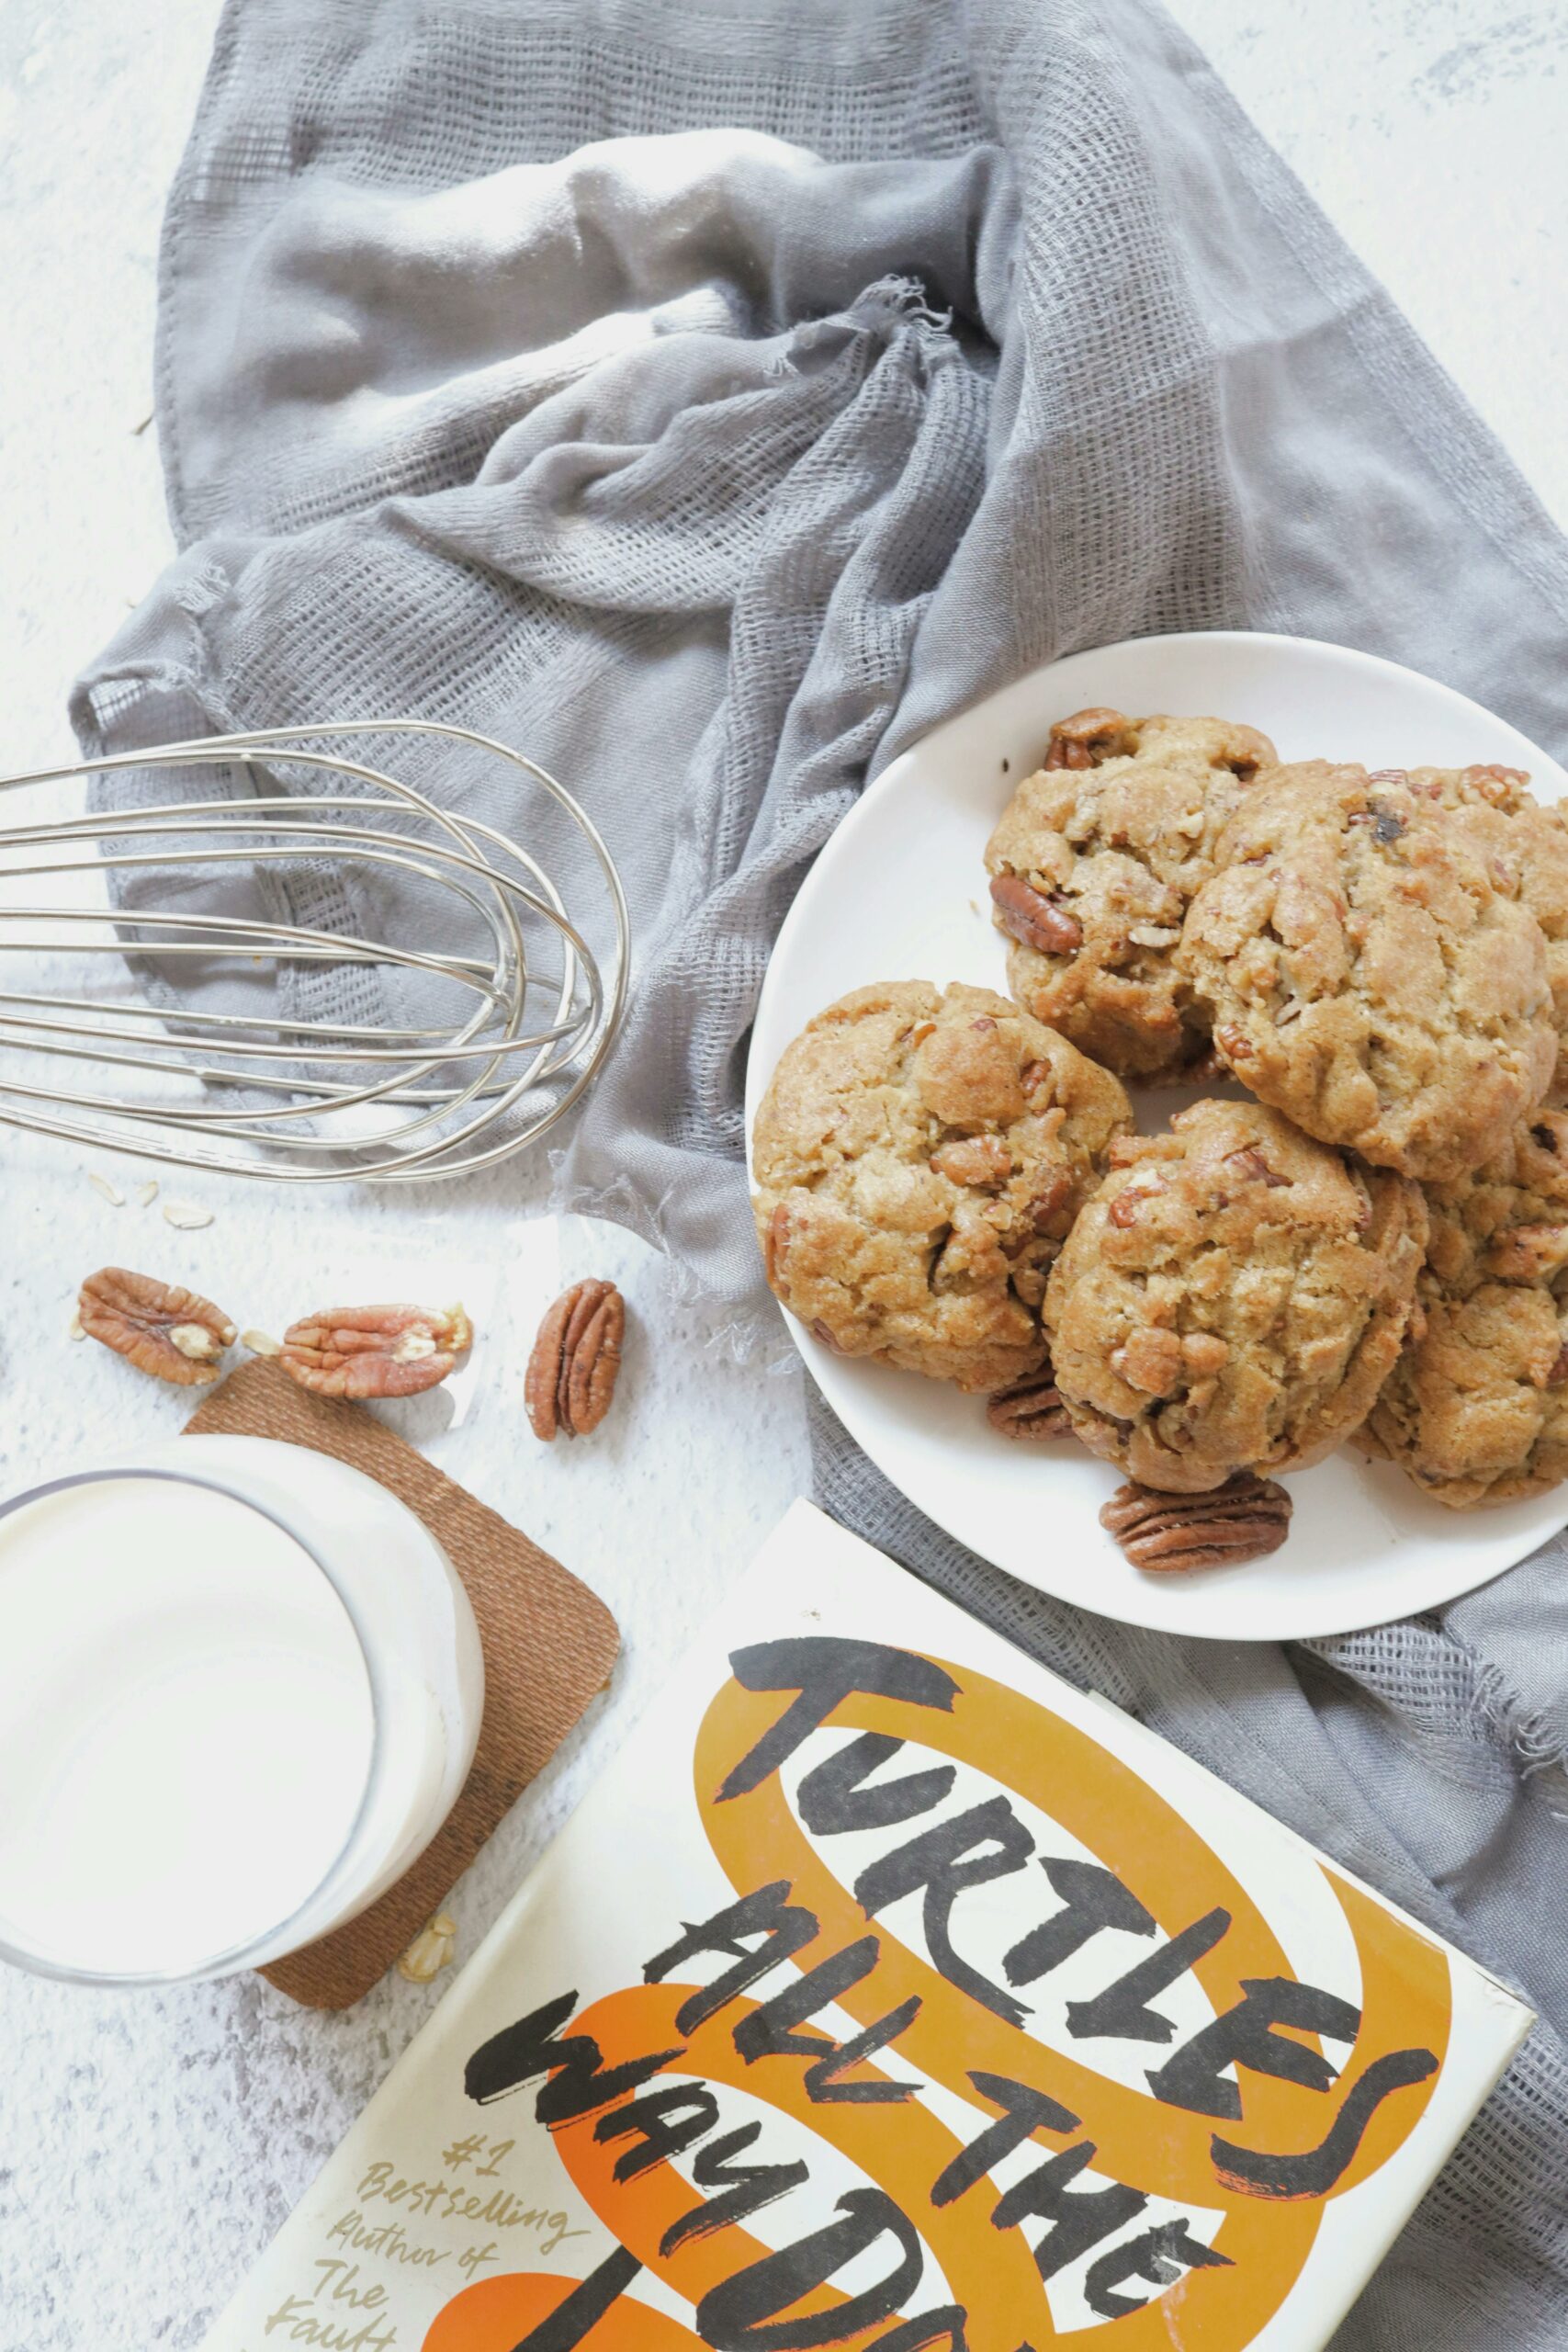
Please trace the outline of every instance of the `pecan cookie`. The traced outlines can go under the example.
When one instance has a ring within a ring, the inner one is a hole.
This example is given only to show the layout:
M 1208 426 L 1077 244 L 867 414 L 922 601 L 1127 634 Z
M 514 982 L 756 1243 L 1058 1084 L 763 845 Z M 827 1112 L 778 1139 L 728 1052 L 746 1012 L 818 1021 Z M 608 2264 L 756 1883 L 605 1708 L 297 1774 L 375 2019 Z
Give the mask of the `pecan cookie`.
M 1279 1473 L 1304 1467 L 1324 1456 L 1365 1418 L 1399 1352 L 1412 1309 L 1427 1227 L 1420 1187 L 1392 1173 L 1358 1167 L 1260 1104 L 1204 1101 L 1179 1114 L 1163 1136 L 1119 1139 L 1111 1149 L 1111 1170 L 1082 1212 L 1051 1274 L 1043 1314 L 1058 1391 L 1080 1440 L 1147 1487 L 1168 1492 L 1206 1492 L 1240 1472 Z
M 1171 957 L 1190 898 L 1213 871 L 1214 841 L 1252 779 L 1276 758 L 1270 741 L 1254 729 L 1212 718 L 1138 718 L 1089 709 L 1053 729 L 1044 765 L 1020 786 L 987 845 L 987 862 L 995 922 L 1010 938 L 1009 985 L 1021 1005 L 1123 1076 L 1155 1080 L 1174 1075 L 1204 1050 L 1208 1029 Z
M 1553 1022 L 1557 1034 L 1557 1059 L 1547 1100 L 1558 1104 L 1568 1102 L 1568 831 L 1558 807 L 1541 807 L 1530 793 L 1526 772 L 1494 764 L 1474 764 L 1461 769 L 1415 768 L 1407 772 L 1411 790 L 1456 815 L 1483 852 L 1491 879 L 1534 913 L 1543 933 Z
M 1547 1111 L 1536 1113 L 1483 1168 L 1450 1185 L 1427 1187 L 1431 1223 L 1427 1265 L 1418 1281 L 1418 1321 L 1358 1442 L 1366 1452 L 1392 1460 L 1428 1494 L 1453 1509 L 1509 1500 L 1545 1490 L 1568 1476 L 1568 1114 Z
M 1215 1051 L 1249 1090 L 1315 1136 L 1410 1176 L 1448 1182 L 1475 1166 L 1546 1092 L 1557 1055 L 1541 926 L 1515 891 L 1494 876 L 1475 831 L 1414 788 L 1406 775 L 1311 762 L 1274 770 L 1249 792 L 1217 842 L 1215 873 L 1195 895 L 1175 959 L 1211 1013 Z
M 1035 1370 L 1045 1358 L 1037 1318 L 1047 1271 L 1129 1110 L 1122 1086 L 1065 1040 L 989 990 L 906 982 L 863 988 L 821 1012 L 784 1053 L 758 1114 L 753 1140 L 756 1220 L 770 1286 L 826 1346 L 955 1383 L 965 1391 L 993 1392 Z

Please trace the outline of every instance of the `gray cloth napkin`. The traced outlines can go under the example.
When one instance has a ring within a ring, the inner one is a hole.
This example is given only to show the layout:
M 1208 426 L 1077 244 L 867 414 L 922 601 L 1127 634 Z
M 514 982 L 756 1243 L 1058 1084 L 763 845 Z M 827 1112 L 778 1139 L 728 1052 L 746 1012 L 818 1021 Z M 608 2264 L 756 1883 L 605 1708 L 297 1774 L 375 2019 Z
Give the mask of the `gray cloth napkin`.
M 756 1295 L 740 1159 L 743 1048 L 772 936 L 805 866 L 873 771 L 935 719 L 1060 651 L 1150 630 L 1240 625 L 1314 634 L 1389 654 L 1462 686 L 1562 754 L 1568 752 L 1568 554 L 1512 468 L 1180 33 L 1142 0 L 231 0 L 164 234 L 157 408 L 180 558 L 77 690 L 73 716 L 88 750 L 133 748 L 187 732 L 363 715 L 448 716 L 525 747 L 581 792 L 629 886 L 638 947 L 629 1027 L 561 1160 L 559 1198 L 631 1221 L 732 1303 Z M 1568 2340 L 1568 1905 L 1564 1901 L 1568 1645 L 1560 1547 L 1436 1618 L 1289 1651 L 1156 1638 L 1083 1616 L 1008 1583 L 919 1520 L 819 1413 L 819 1490 L 829 1509 L 1066 1672 L 1104 1690 L 1529 1993 L 1544 2020 L 1338 2336 L 1345 2352 L 1560 2352 Z M 323 874 L 307 912 L 370 927 L 365 877 Z M 446 763 L 422 780 L 468 813 L 506 820 L 490 781 Z

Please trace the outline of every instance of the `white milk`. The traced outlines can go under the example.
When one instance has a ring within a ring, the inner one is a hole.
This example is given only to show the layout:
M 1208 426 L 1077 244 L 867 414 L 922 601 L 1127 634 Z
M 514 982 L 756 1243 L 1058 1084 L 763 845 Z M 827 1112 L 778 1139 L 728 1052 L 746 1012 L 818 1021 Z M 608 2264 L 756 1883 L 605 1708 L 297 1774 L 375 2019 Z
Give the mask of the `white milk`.
M 332 1871 L 359 1814 L 370 1773 L 374 1718 L 365 1660 L 341 1600 L 307 1552 L 263 1512 L 212 1488 L 166 1478 L 110 1475 L 44 1498 L 0 1519 L 0 1939 L 47 1965 L 108 1976 L 194 1973 L 289 1920 Z

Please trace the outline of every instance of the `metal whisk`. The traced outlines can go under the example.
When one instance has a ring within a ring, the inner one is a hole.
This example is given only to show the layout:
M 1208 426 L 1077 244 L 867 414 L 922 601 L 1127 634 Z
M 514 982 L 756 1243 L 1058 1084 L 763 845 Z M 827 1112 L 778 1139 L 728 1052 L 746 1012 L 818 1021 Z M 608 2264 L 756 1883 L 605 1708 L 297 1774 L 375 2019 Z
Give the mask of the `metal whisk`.
M 178 1166 L 297 1182 L 426 1181 L 486 1168 L 539 1138 L 581 1099 L 611 1051 L 625 1003 L 629 942 L 626 898 L 604 842 L 576 799 L 543 768 L 499 741 L 438 722 L 376 719 L 203 738 L 4 779 L 0 814 L 32 789 L 87 785 L 85 809 L 0 827 L 0 1116 L 12 1125 Z M 425 792 L 370 763 L 368 738 L 429 757 L 505 763 L 509 830 L 443 809 Z M 218 770 L 229 786 L 220 796 L 144 801 L 150 773 Z M 512 835 L 525 829 L 585 875 L 584 902 L 570 910 L 539 858 Z M 14 986 L 23 955 L 38 960 L 39 987 Z M 375 933 L 354 919 L 367 906 L 382 918 Z

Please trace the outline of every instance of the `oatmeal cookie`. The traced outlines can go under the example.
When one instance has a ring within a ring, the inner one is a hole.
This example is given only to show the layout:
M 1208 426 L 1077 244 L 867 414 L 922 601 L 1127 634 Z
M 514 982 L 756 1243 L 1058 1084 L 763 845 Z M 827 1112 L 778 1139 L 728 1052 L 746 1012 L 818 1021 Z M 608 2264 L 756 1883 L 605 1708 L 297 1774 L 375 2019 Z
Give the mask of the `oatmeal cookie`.
M 1546 1092 L 1557 1055 L 1541 926 L 1516 893 L 1494 877 L 1475 832 L 1413 787 L 1407 776 L 1311 762 L 1274 770 L 1249 792 L 1218 840 L 1215 874 L 1194 897 L 1175 960 L 1212 1014 L 1215 1051 L 1249 1090 L 1313 1136 L 1413 1177 L 1448 1182 L 1477 1165 Z
M 1276 757 L 1269 740 L 1250 728 L 1214 718 L 1156 716 L 1138 719 L 1099 708 L 1078 713 L 1053 729 L 1044 765 L 1021 784 L 987 846 L 987 862 L 995 922 L 1010 938 L 1009 985 L 1021 1005 L 1122 1076 L 1156 1080 L 1176 1075 L 1205 1049 L 1208 1029 L 1171 957 L 1191 895 L 1212 872 L 1214 842 L 1249 782 Z
M 1420 1187 L 1400 1176 L 1362 1167 L 1303 1135 L 1280 1114 L 1256 1103 L 1204 1101 L 1178 1114 L 1167 1134 L 1115 1141 L 1109 1174 L 1081 1213 L 1050 1277 L 1043 1314 L 1058 1391 L 1080 1440 L 1147 1487 L 1168 1492 L 1207 1492 L 1241 1472 L 1284 1473 L 1317 1462 L 1364 1419 L 1399 1352 L 1412 1308 L 1427 1229 Z
M 1417 1284 L 1417 1323 L 1358 1442 L 1366 1452 L 1394 1461 L 1423 1489 L 1454 1510 L 1543 1492 L 1568 1475 L 1568 1114 L 1537 1112 L 1483 1168 L 1450 1185 L 1427 1187 L 1431 1226 L 1427 1264 Z
M 1047 1270 L 1130 1111 L 1122 1086 L 1065 1040 L 990 990 L 907 982 L 863 988 L 821 1012 L 784 1054 L 757 1116 L 753 1143 L 756 1220 L 771 1288 L 826 1346 L 955 1383 L 965 1391 L 993 1392 L 1033 1371 L 1045 1360 L 1038 1317 Z
M 1475 764 L 1461 769 L 1415 768 L 1407 773 L 1412 790 L 1458 816 L 1480 845 L 1494 883 L 1517 898 L 1534 914 L 1545 938 L 1547 968 L 1557 1041 L 1556 1065 L 1547 1099 L 1557 1105 L 1568 1102 L 1568 831 L 1558 807 L 1542 807 L 1533 798 L 1526 772 L 1495 764 Z

